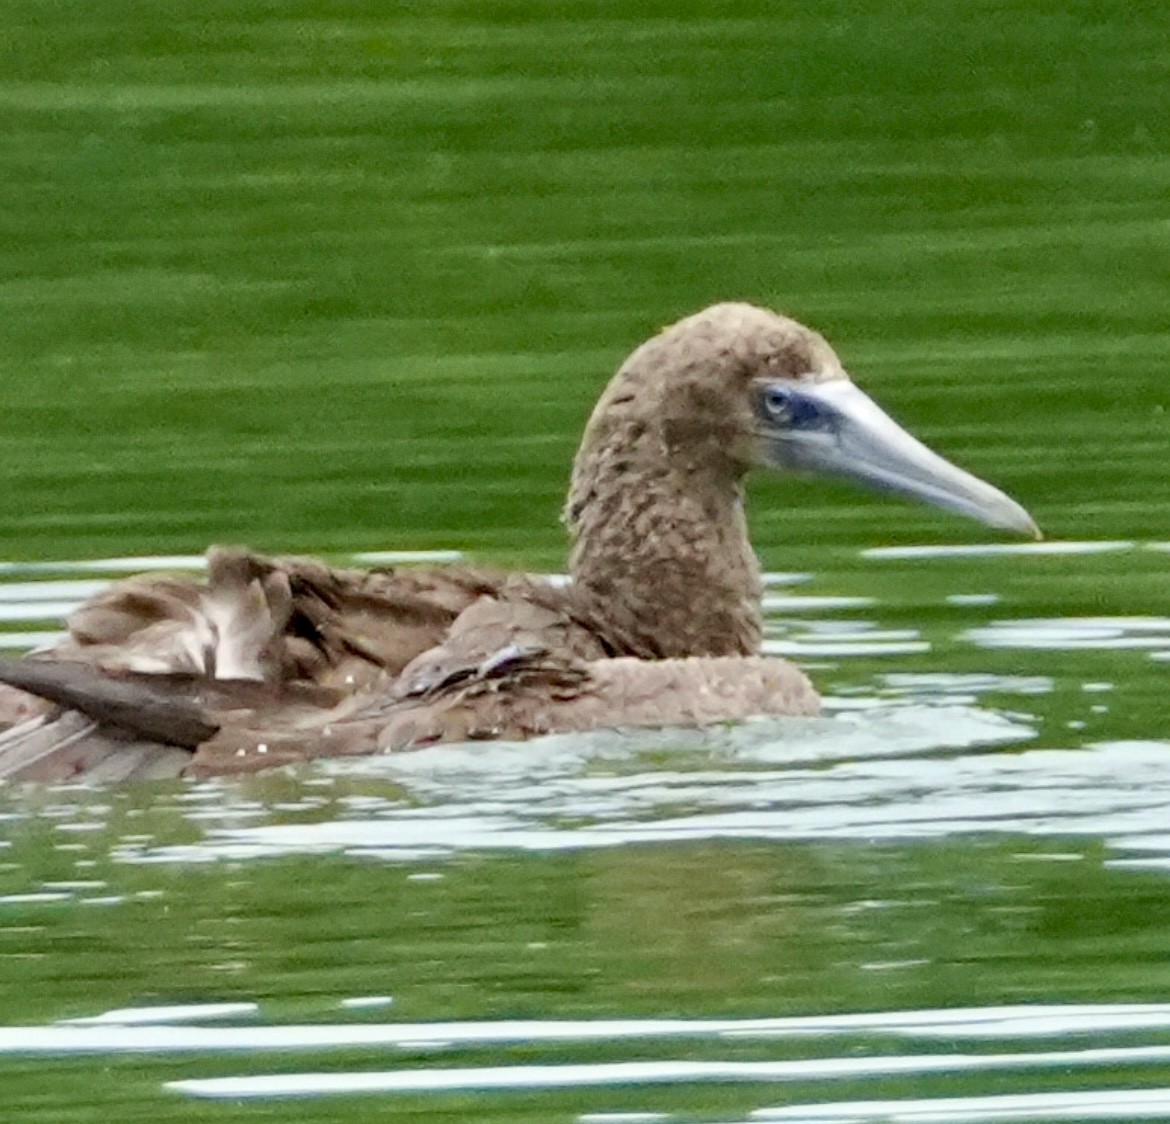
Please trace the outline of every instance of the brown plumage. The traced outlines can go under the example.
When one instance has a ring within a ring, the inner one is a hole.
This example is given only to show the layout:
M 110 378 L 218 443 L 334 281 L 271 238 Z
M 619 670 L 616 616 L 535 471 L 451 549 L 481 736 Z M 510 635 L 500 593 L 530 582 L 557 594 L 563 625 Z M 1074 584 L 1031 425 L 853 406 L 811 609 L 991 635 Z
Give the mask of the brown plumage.
M 48 781 L 81 775 L 106 779 L 247 771 L 306 758 L 395 751 L 445 741 L 532 735 L 610 726 L 698 725 L 761 715 L 816 714 L 817 694 L 795 665 L 761 656 L 760 576 L 743 513 L 743 479 L 754 466 L 837 473 L 953 508 L 994 525 L 1034 534 L 1028 514 L 1001 493 L 948 464 L 911 439 L 849 382 L 834 352 L 818 334 L 787 318 L 746 304 L 723 304 L 681 321 L 636 349 L 611 380 L 591 416 L 574 464 L 565 517 L 572 542 L 568 585 L 464 567 L 362 571 L 335 569 L 309 559 L 268 558 L 240 549 L 212 548 L 206 581 L 163 575 L 125 580 L 77 610 L 64 643 L 29 660 L 0 662 L 0 681 L 19 689 L 0 699 L 14 723 L 0 738 L 0 777 Z M 31 708 L 27 691 L 50 702 Z

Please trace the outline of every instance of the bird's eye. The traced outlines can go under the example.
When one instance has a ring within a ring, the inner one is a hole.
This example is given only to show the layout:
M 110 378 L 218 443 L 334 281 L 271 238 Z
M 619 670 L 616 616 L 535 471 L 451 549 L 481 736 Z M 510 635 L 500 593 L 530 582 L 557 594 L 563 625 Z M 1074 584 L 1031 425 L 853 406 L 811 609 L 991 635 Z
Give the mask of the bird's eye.
M 763 391 L 763 403 L 766 411 L 771 419 L 782 422 L 790 420 L 792 413 L 790 392 L 784 388 L 776 385 L 770 385 Z
M 760 393 L 759 408 L 762 418 L 772 425 L 792 431 L 811 431 L 831 428 L 833 423 L 832 412 L 808 392 L 783 382 L 775 382 L 764 385 Z

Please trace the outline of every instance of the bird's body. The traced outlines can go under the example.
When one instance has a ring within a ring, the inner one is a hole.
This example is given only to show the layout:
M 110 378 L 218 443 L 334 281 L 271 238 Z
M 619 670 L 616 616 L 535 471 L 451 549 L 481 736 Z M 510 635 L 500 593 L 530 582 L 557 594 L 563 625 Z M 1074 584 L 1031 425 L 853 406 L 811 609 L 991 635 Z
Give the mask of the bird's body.
M 0 706 L 19 721 L 0 737 L 0 777 L 47 780 L 81 776 L 112 780 L 146 776 L 247 771 L 311 757 L 378 753 L 455 740 L 520 737 L 609 726 L 700 725 L 760 715 L 816 714 L 817 695 L 798 667 L 761 656 L 761 584 L 743 510 L 743 478 L 756 465 L 840 473 L 954 508 L 996 525 L 1034 533 L 1027 514 L 1006 496 L 935 456 L 902 431 L 849 382 L 834 352 L 819 335 L 791 320 L 748 304 L 716 305 L 667 329 L 637 349 L 613 377 L 590 418 L 573 469 L 564 518 L 573 542 L 567 585 L 464 567 L 384 571 L 338 570 L 309 559 L 271 559 L 240 549 L 212 549 L 206 579 L 148 575 L 117 583 L 70 618 L 68 639 L 51 651 L 0 665 L 0 680 L 17 689 Z M 30 709 L 28 691 L 49 702 Z

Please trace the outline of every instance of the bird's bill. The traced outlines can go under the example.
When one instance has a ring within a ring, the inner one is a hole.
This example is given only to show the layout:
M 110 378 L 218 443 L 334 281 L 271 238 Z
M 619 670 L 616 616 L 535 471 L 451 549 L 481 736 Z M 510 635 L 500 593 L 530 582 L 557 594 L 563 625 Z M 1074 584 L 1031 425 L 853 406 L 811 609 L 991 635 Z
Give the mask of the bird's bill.
M 770 467 L 839 476 L 867 486 L 896 493 L 963 514 L 989 526 L 1039 539 L 1043 536 L 1027 511 L 1003 492 L 937 455 L 898 425 L 871 398 L 845 378 L 822 383 L 798 384 L 788 391 L 799 409 L 794 412 L 803 424 L 793 426 L 773 425 L 764 428 L 764 459 Z

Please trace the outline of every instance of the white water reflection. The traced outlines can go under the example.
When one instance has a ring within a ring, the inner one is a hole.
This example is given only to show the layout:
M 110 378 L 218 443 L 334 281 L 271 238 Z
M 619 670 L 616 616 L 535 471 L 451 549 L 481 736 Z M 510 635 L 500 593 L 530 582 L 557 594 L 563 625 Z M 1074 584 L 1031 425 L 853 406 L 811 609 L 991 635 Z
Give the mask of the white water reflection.
M 844 596 L 819 596 L 799 594 L 765 594 L 762 600 L 762 606 L 765 613 L 813 612 L 834 609 L 867 608 L 876 605 L 876 599 L 872 597 Z
M 599 1112 L 597 1113 L 584 1113 L 577 1116 L 577 1124 L 659 1124 L 672 1119 L 672 1115 L 668 1113 L 648 1112 Z
M 221 1020 L 256 1014 L 259 1006 L 253 1002 L 221 1003 L 186 1004 L 114 1009 L 98 1015 L 64 1020 L 62 1025 L 73 1027 L 144 1026 L 156 1027 L 163 1024 Z M 0 1044 L 4 1040 L 0 1031 Z
M 946 602 L 951 605 L 963 607 L 979 607 L 997 604 L 1001 599 L 1000 594 L 990 593 L 982 593 L 980 594 L 951 594 L 946 597 Z
M 972 1097 L 836 1102 L 757 1110 L 751 1114 L 750 1121 L 782 1121 L 788 1124 L 866 1124 L 871 1121 L 904 1124 L 1014 1124 L 1018 1122 L 1071 1120 L 1076 1121 L 1170 1119 L 1170 1087 L 1128 1090 L 1093 1090 L 1068 1093 L 1041 1093 Z
M 860 551 L 862 557 L 873 559 L 920 559 L 992 557 L 999 556 L 1091 555 L 1132 550 L 1136 544 L 1128 541 L 1040 541 L 1032 543 L 984 543 L 941 545 L 923 545 L 871 548 Z
M 870 620 L 833 618 L 791 621 L 773 618 L 767 621 L 765 638 L 762 645 L 763 654 L 794 659 L 809 658 L 865 657 L 920 653 L 929 651 L 931 646 L 917 629 L 882 629 Z
M 84 600 L 104 592 L 112 583 L 106 580 L 87 579 L 81 580 L 49 580 L 0 583 L 0 603 L 57 602 L 70 606 L 70 610 Z
M 563 1089 L 617 1085 L 694 1084 L 698 1083 L 823 1081 L 926 1074 L 1073 1068 L 1087 1070 L 1098 1067 L 1159 1064 L 1170 1061 L 1170 1046 L 1001 1054 L 963 1054 L 826 1058 L 759 1062 L 672 1060 L 574 1064 L 420 1068 L 379 1071 L 287 1073 L 268 1075 L 182 1080 L 168 1083 L 168 1088 L 199 1097 L 241 1099 L 349 1094 L 507 1090 Z M 898 1102 L 883 1102 L 887 1111 L 880 1119 L 901 1119 Z
M 943 698 L 953 703 L 972 703 L 987 694 L 1031 696 L 1050 694 L 1055 686 L 1052 677 L 1041 675 L 1000 675 L 987 673 L 920 672 L 916 673 L 889 673 L 879 677 L 879 696 L 935 702 Z
M 18 652 L 50 647 L 64 639 L 65 633 L 61 630 L 22 631 L 16 632 L 0 632 L 0 650 L 6 650 Z
M 45 1026 L 0 1028 L 0 1054 L 249 1051 L 319 1050 L 382 1047 L 422 1054 L 443 1050 L 513 1044 L 550 1045 L 686 1039 L 713 1042 L 739 1040 L 862 1040 L 875 1033 L 910 1041 L 1048 1040 L 1063 1037 L 1170 1030 L 1170 1004 L 1049 1004 L 891 1011 L 765 1018 L 559 1019 L 393 1023 L 313 1023 L 266 1025 L 250 1021 L 260 1011 L 257 1004 L 248 1002 L 123 1009 Z M 1095 1058 L 1124 1049 L 1129 1058 L 1156 1061 L 1170 1046 L 1132 1046 L 1122 1048 L 1028 1053 L 1024 1060 L 1074 1053 Z M 233 1019 L 247 1016 L 249 1025 L 203 1026 L 170 1025 L 177 1023 Z
M 1060 651 L 1089 650 L 1170 649 L 1170 618 L 1158 616 L 1133 616 L 1036 619 L 1017 619 L 993 622 L 989 626 L 969 629 L 961 633 L 959 639 L 990 649 L 1056 650 Z
M 874 631 L 872 633 L 832 639 L 823 635 L 805 639 L 766 639 L 762 645 L 763 654 L 788 658 L 821 657 L 865 657 L 916 654 L 930 652 L 931 644 L 919 638 L 916 630 Z
M 206 558 L 202 555 L 159 555 L 155 556 L 138 556 L 77 560 L 17 561 L 0 561 L 0 576 L 36 576 L 45 574 L 62 573 L 132 574 L 156 570 L 182 570 L 199 571 L 206 568 Z
M 73 601 L 26 600 L 16 601 L 6 601 L 0 598 L 0 623 L 45 622 L 65 619 L 76 607 Z
M 805 584 L 813 579 L 814 574 L 806 572 L 772 571 L 764 571 L 761 576 L 763 584 L 766 589 L 778 586 L 785 586 Z

